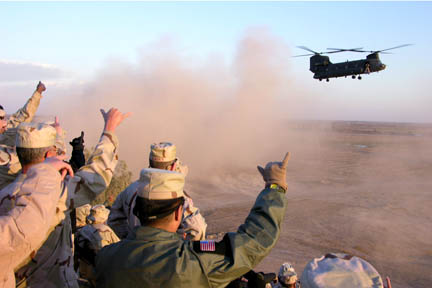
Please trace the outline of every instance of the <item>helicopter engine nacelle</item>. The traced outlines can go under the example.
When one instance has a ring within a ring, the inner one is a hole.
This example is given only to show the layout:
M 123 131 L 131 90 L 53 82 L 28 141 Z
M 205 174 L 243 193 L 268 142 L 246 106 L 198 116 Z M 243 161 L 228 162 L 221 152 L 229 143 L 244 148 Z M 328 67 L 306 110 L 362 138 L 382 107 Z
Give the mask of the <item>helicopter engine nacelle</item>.
M 326 66 L 330 64 L 331 64 L 330 60 L 328 56 L 315 55 L 310 58 L 310 71 L 314 73 L 317 72 L 320 66 Z

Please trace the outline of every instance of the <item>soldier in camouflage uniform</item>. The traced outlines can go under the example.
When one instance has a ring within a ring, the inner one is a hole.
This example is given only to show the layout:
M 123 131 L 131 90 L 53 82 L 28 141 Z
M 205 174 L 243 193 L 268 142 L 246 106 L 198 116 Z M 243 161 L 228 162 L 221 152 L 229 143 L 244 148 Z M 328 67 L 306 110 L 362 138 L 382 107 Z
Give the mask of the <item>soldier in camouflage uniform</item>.
M 193 241 L 185 240 L 176 233 L 182 219 L 184 174 L 175 172 L 149 168 L 142 171 L 143 180 L 139 187 L 134 213 L 140 220 L 143 226 L 136 228 L 132 237 L 102 248 L 96 258 L 97 282 L 99 287 L 210 287 L 225 287 L 229 283 L 255 267 L 269 253 L 279 238 L 281 225 L 287 205 L 285 194 L 287 188 L 286 179 L 286 168 L 289 156 L 288 152 L 282 162 L 269 162 L 265 168 L 257 166 L 266 184 L 264 189 L 258 196 L 244 224 L 239 227 L 236 233 L 232 232 L 225 234 L 223 240 L 217 243 L 213 241 Z
M 135 202 L 137 195 L 137 189 L 144 177 L 141 172 L 139 180 L 130 185 L 118 195 L 112 207 L 108 220 L 108 224 L 116 233 L 122 239 L 132 232 L 135 227 L 141 225 L 140 220 L 132 213 L 135 206 Z M 186 176 L 188 172 L 188 167 L 181 162 L 176 156 L 176 146 L 168 142 L 152 143 L 149 157 L 150 167 L 160 169 L 180 172 Z M 200 214 L 200 210 L 194 206 L 192 199 L 187 194 L 184 196 L 185 202 L 183 213 L 183 219 L 178 231 L 179 234 L 190 240 L 204 240 L 207 226 L 204 217 Z
M 91 286 L 95 287 L 96 281 L 94 270 L 94 258 L 102 247 L 118 242 L 120 240 L 111 228 L 105 224 L 108 218 L 109 210 L 104 205 L 100 204 L 91 208 L 90 214 L 87 218 L 87 225 L 78 231 L 75 242 L 76 252 L 80 261 L 79 272 L 81 277 L 88 280 Z
M 31 254 L 41 246 L 46 238 L 45 236 L 48 232 L 56 212 L 57 200 L 61 193 L 61 182 L 66 174 L 60 175 L 59 171 L 66 169 L 73 176 L 72 170 L 70 166 L 62 161 L 51 157 L 49 161 L 36 165 L 28 170 L 26 179 L 22 183 L 20 190 L 15 199 L 16 206 L 6 215 L 0 217 L 0 286 L 7 288 L 15 287 L 14 269 L 29 258 Z
M 31 122 L 38 108 L 42 94 L 46 89 L 45 85 L 39 81 L 36 90 L 23 107 L 6 119 L 6 113 L 1 105 L 0 108 L 0 190 L 14 181 L 21 169 L 21 166 L 17 157 L 14 149 L 17 126 L 21 123 L 26 122 Z
M 31 261 L 26 262 L 15 273 L 18 287 L 41 287 L 45 288 L 56 287 L 78 287 L 77 276 L 73 269 L 73 259 L 72 252 L 73 244 L 71 238 L 70 211 L 74 208 L 88 203 L 107 188 L 112 178 L 113 172 L 118 160 L 118 140 L 114 133 L 116 128 L 129 114 L 123 114 L 114 108 L 106 112 L 101 109 L 105 124 L 103 132 L 99 141 L 85 166 L 81 167 L 73 177 L 67 177 L 62 183 L 62 192 L 57 202 L 55 217 L 50 226 L 50 233 L 45 235 L 47 239 L 40 248 L 32 254 Z M 18 128 L 16 141 L 17 153 L 23 168 L 22 172 L 14 182 L 0 191 L 0 198 L 4 202 L 0 203 L 0 208 L 5 207 L 13 208 L 15 204 L 14 199 L 20 191 L 23 182 L 26 178 L 28 169 L 32 166 L 42 161 L 52 152 L 56 152 L 56 148 L 46 139 L 56 133 L 49 129 L 49 125 L 29 123 L 22 123 Z

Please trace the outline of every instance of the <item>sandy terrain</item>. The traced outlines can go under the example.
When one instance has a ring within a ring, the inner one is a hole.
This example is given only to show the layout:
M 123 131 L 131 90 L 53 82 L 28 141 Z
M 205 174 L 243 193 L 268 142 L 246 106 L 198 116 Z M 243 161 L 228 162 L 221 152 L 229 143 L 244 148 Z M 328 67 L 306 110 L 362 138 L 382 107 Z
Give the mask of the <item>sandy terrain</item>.
M 293 153 L 288 165 L 289 205 L 282 227 L 281 237 L 269 256 L 256 269 L 268 272 L 276 271 L 285 260 L 292 263 L 300 274 L 307 262 L 328 252 L 346 252 L 364 258 L 375 266 L 382 276 L 390 276 L 394 287 L 432 287 L 432 183 L 432 126 L 422 125 L 351 122 L 308 122 L 287 125 L 286 143 L 281 144 L 281 151 L 288 150 Z M 191 177 L 189 190 L 208 221 L 208 233 L 214 234 L 234 231 L 244 220 L 263 184 L 259 174 L 254 166 L 246 169 L 239 166 L 214 173 L 209 181 Z

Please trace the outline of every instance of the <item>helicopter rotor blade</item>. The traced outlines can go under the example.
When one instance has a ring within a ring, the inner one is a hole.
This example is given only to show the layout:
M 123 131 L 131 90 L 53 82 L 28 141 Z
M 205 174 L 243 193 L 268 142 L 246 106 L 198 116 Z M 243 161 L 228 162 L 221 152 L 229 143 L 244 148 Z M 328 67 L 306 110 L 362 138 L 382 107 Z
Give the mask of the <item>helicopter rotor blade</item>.
M 414 44 L 402 44 L 404 45 L 400 45 L 395 47 L 384 49 L 376 52 L 381 52 L 394 49 L 400 48 L 408 46 L 412 46 Z
M 363 48 L 361 47 L 359 48 L 353 48 L 349 49 L 339 48 L 327 48 L 327 50 L 335 50 L 341 52 L 345 52 L 349 51 L 354 52 L 363 52 L 362 50 Z
M 321 54 L 317 52 L 310 49 L 310 48 L 303 46 L 298 46 L 296 47 L 310 52 L 316 54 Z
M 305 54 L 301 55 L 296 55 L 291 57 L 301 57 L 308 56 L 317 55 L 315 54 Z

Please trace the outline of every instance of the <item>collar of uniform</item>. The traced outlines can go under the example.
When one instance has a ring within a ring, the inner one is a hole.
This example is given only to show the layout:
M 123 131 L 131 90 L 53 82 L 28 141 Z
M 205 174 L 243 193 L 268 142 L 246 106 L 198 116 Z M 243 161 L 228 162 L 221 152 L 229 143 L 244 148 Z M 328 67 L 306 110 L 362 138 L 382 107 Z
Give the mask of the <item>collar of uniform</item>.
M 134 233 L 133 238 L 137 240 L 155 241 L 166 240 L 182 240 L 180 236 L 176 233 L 169 232 L 165 230 L 148 226 L 140 226 L 135 229 L 133 235 Z

